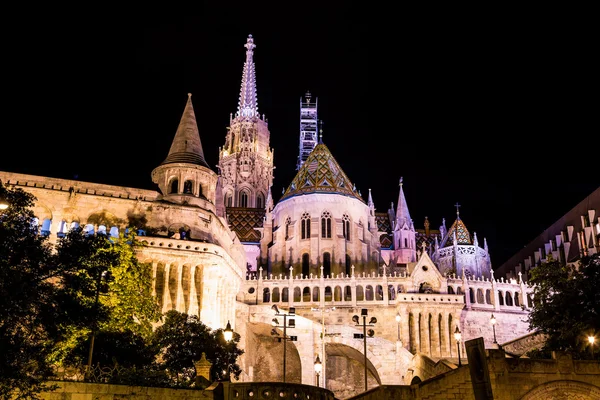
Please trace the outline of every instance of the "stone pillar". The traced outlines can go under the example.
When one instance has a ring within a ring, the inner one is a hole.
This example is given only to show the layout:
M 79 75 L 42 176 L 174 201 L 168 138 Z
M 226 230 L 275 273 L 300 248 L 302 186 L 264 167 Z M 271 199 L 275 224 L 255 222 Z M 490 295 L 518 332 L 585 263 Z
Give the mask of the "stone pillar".
M 499 311 L 500 307 L 498 295 L 498 290 L 496 284 L 496 279 L 495 279 L 493 270 L 491 270 L 490 272 L 491 276 L 492 290 L 491 296 L 492 294 L 492 299 L 495 311 Z
M 156 292 L 156 282 L 157 268 L 158 264 L 156 261 L 152 261 L 152 297 L 156 297 L 157 293 Z
M 203 382 L 211 382 L 210 375 L 210 370 L 212 366 L 212 363 L 206 359 L 206 354 L 202 351 L 201 359 L 194 362 L 196 372 L 195 385 L 198 386 L 202 386 Z
M 412 326 L 410 326 L 410 322 L 409 320 L 410 334 L 410 351 L 415 354 L 420 351 L 419 330 L 419 320 L 420 310 L 411 309 L 412 319 Z
M 162 312 L 165 313 L 170 310 L 172 306 L 172 302 L 171 297 L 169 286 L 169 280 L 170 270 L 171 264 L 165 264 L 164 276 L 164 280 L 163 301 L 163 308 Z
M 199 316 L 199 313 L 197 297 L 197 290 L 195 281 L 196 281 L 195 277 L 196 271 L 197 266 L 192 266 L 190 273 L 190 288 L 189 297 L 190 295 L 189 307 L 187 311 L 188 315 L 194 315 Z
M 440 357 L 440 332 L 439 327 L 440 323 L 439 319 L 440 317 L 439 312 L 431 316 L 430 332 L 431 352 L 431 356 L 438 358 Z
M 177 276 L 176 297 L 175 295 L 176 300 L 175 309 L 180 312 L 186 312 L 185 307 L 182 278 L 184 265 L 180 264 L 177 267 Z
M 430 316 L 429 312 L 424 314 L 420 314 L 422 315 L 421 326 L 421 339 L 422 341 L 421 346 L 421 352 L 431 356 L 431 347 L 429 327 L 429 320 Z
M 294 305 L 294 297 L 293 276 L 293 267 L 291 266 L 290 265 L 289 269 L 288 298 L 288 304 L 290 308 Z
M 441 357 L 450 357 L 449 344 L 448 321 L 448 313 L 444 312 L 442 315 L 442 319 L 440 328 L 441 344 Z

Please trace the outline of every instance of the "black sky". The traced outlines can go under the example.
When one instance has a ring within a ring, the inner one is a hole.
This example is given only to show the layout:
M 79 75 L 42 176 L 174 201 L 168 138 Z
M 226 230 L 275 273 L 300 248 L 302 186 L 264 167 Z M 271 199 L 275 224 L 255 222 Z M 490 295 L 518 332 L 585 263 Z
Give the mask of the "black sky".
M 30 16 L 9 21 L 3 26 L 6 92 L 4 114 L 6 124 L 1 143 L 0 170 L 151 189 L 156 189 L 149 173 L 166 157 L 189 93 L 191 92 L 206 159 L 216 172 L 219 146 L 223 146 L 230 113 L 236 112 L 247 36 L 254 35 L 259 111 L 268 118 L 276 166 L 273 193 L 276 199 L 293 178 L 298 150 L 299 99 L 308 89 L 318 98 L 326 145 L 365 198 L 370 187 L 378 212 L 397 202 L 399 177 L 403 177 L 408 206 L 417 227 L 422 228 L 425 215 L 436 229 L 445 217 L 448 228 L 455 219 L 455 202 L 461 203 L 461 218 L 482 243 L 485 236 L 496 268 L 599 186 L 597 111 L 596 56 L 584 39 L 589 37 L 585 24 L 562 24 L 529 15 L 484 13 L 478 18 L 447 18 L 425 14 L 408 14 L 382 8 L 353 9 L 348 1 L 319 4 L 298 3 L 296 9 L 285 3 L 234 3 L 204 7 L 200 13 L 175 17 L 62 17 Z

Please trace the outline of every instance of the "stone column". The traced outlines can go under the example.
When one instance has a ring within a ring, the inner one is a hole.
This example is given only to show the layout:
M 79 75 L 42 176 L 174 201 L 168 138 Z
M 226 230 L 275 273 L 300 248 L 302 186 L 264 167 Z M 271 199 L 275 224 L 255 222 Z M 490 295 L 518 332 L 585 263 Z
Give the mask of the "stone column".
M 176 297 L 175 295 L 176 300 L 175 309 L 180 312 L 185 312 L 185 306 L 183 289 L 183 285 L 182 278 L 184 265 L 180 264 L 177 267 L 177 276 Z
M 165 313 L 171 309 L 172 305 L 171 294 L 170 295 L 169 280 L 170 270 L 171 264 L 166 263 L 165 266 L 164 275 L 164 279 L 163 302 L 163 307 L 162 312 Z
M 190 273 L 190 288 L 189 297 L 190 295 L 189 307 L 187 311 L 188 315 L 194 315 L 199 316 L 198 302 L 197 299 L 197 292 L 195 275 L 197 266 L 192 266 Z

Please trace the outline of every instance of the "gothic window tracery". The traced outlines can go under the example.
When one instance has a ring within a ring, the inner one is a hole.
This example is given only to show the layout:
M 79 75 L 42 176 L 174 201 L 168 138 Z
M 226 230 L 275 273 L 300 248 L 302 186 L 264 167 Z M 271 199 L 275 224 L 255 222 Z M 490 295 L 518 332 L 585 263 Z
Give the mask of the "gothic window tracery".
M 331 215 L 328 211 L 324 211 L 321 216 L 321 232 L 322 238 L 331 238 Z
M 241 193 L 240 191 L 240 207 L 248 207 L 248 194 L 246 191 L 242 191 Z
M 310 216 L 307 212 L 302 215 L 301 226 L 301 238 L 304 239 L 309 239 L 311 234 L 310 229 Z
M 343 235 L 345 239 L 349 241 L 351 239 L 350 234 L 350 219 L 347 214 L 344 214 L 342 218 L 343 228 Z
M 256 207 L 259 208 L 263 208 L 265 204 L 264 203 L 264 196 L 262 193 L 258 193 L 256 201 Z

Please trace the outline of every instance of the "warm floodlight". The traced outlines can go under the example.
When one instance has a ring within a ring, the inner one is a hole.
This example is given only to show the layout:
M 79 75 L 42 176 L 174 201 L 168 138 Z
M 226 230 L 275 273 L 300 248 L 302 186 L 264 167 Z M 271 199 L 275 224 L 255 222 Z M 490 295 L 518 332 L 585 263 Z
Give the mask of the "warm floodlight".
M 359 319 L 358 315 L 354 315 L 352 318 L 352 321 L 356 323 L 357 324 L 359 323 Z
M 316 359 L 314 363 L 314 367 L 315 373 L 320 374 L 322 371 L 322 364 L 318 355 L 317 355 Z
M 224 331 L 223 332 L 224 337 L 227 342 L 231 341 L 233 337 L 233 331 L 231 327 L 229 320 Z
M 490 323 L 493 325 L 495 325 L 497 321 L 493 314 L 492 314 L 490 319 Z
M 373 329 L 369 329 L 367 332 L 367 334 L 369 337 L 373 337 L 375 333 Z
M 594 345 L 595 341 L 595 337 L 593 336 L 588 336 L 588 338 L 587 338 L 589 343 L 592 345 Z
M 376 317 L 371 317 L 369 324 L 373 324 L 377 323 L 377 321 Z
M 401 317 L 398 313 L 395 318 L 396 322 L 399 323 L 400 323 L 401 319 Z

